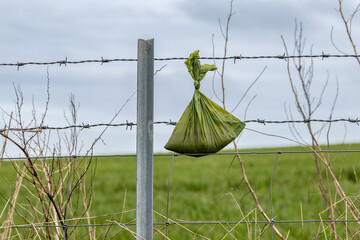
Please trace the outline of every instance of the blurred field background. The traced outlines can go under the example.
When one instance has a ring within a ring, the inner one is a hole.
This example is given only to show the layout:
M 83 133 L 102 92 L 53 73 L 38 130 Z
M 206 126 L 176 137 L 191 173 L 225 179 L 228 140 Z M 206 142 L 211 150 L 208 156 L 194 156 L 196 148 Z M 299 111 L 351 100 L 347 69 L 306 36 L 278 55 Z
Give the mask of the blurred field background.
M 263 221 L 264 219 L 257 210 L 251 195 L 243 181 L 240 167 L 233 155 L 212 155 L 198 158 L 186 156 L 175 156 L 171 178 L 169 202 L 169 222 L 212 222 Z M 299 147 L 279 147 L 275 148 L 241 150 L 240 153 L 253 152 L 275 152 L 270 154 L 243 154 L 242 158 L 244 162 L 249 180 L 257 194 L 260 202 L 266 212 L 270 214 L 270 184 L 276 157 L 276 152 L 280 151 L 273 181 L 273 215 L 275 221 L 327 219 L 324 202 L 318 186 L 315 166 L 312 153 L 286 153 L 286 151 L 306 151 L 310 149 Z M 136 191 L 136 157 L 100 157 L 91 163 L 95 173 L 90 211 L 92 224 L 113 223 L 135 223 Z M 271 231 L 268 224 L 260 223 L 241 223 L 239 224 L 199 224 L 169 225 L 169 239 L 271 239 Z M 360 204 L 356 201 L 360 191 L 358 179 L 360 153 L 330 153 L 331 164 L 341 183 L 345 192 L 351 197 L 358 208 Z M 172 156 L 155 156 L 154 161 L 154 223 L 166 223 L 168 181 Z M 288 235 L 290 239 L 310 239 L 319 234 L 319 239 L 325 239 L 330 230 L 327 222 L 299 223 L 275 223 L 284 235 Z M 2 161 L 0 169 L 0 194 L 0 206 L 5 206 L 10 195 L 15 188 L 16 173 L 11 162 Z M 118 226 L 100 226 L 91 229 L 98 239 L 134 239 L 129 230 L 135 231 L 135 225 L 130 225 L 124 229 Z M 25 209 L 31 196 L 26 192 L 26 182 L 20 190 L 18 204 L 25 206 L 16 210 L 15 221 L 18 225 L 25 224 L 24 220 L 30 212 Z M 349 230 L 359 228 L 357 223 L 346 223 L 338 222 L 336 226 L 341 239 L 348 239 Z M 154 239 L 165 239 L 166 225 L 154 225 Z M 332 145 L 329 150 L 359 150 L 360 144 Z M 72 228 L 77 239 L 87 239 L 89 227 Z M 335 190 L 330 188 L 333 204 L 337 201 Z M 90 220 L 82 215 L 83 219 L 78 224 L 86 224 Z M 29 230 L 17 229 L 13 235 Z M 1 213 L 0 224 L 3 224 L 5 214 Z M 68 219 L 68 225 L 71 225 L 72 219 Z M 328 178 L 324 171 L 324 179 Z M 278 239 L 275 233 L 273 239 Z M 351 236 L 355 239 L 359 236 Z

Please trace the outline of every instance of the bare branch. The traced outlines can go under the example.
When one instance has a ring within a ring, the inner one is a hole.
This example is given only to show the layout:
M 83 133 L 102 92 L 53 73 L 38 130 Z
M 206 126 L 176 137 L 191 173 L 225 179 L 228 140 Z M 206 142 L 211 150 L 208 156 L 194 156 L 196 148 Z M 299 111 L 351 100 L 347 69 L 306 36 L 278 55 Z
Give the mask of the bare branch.
M 229 26 L 231 18 L 233 14 L 232 9 L 233 0 L 231 0 L 230 3 L 230 8 L 228 17 L 226 25 L 226 29 L 225 36 L 221 27 L 221 31 L 225 40 L 224 47 L 224 58 L 222 63 L 221 78 L 222 95 L 222 102 L 224 109 L 226 109 L 225 96 L 225 86 L 224 82 L 225 64 L 225 59 L 227 55 L 227 48 L 229 37 Z
M 287 70 L 289 79 L 291 86 L 292 91 L 295 97 L 296 104 L 300 113 L 303 118 L 303 119 L 307 119 L 307 118 L 301 107 L 301 105 L 298 96 L 297 92 L 296 92 L 294 84 L 292 78 L 291 74 L 290 69 L 289 61 L 287 61 Z M 288 52 L 286 44 L 284 39 L 282 35 L 281 37 L 285 50 L 286 56 L 288 56 Z
M 354 18 L 354 17 L 356 14 L 356 13 L 360 11 L 360 5 L 359 3 L 353 12 L 350 16 L 348 22 L 349 20 L 350 26 L 350 34 L 352 30 L 352 22 Z
M 157 75 L 157 73 L 164 69 L 167 65 L 166 63 L 165 65 L 164 65 L 160 68 L 155 71 L 154 75 Z
M 331 42 L 334 48 L 338 51 L 343 54 L 347 54 L 347 53 L 341 50 L 339 49 L 341 48 L 338 48 L 334 41 L 333 36 L 333 31 L 334 27 L 332 25 L 330 36 Z
M 247 89 L 243 95 L 234 108 L 231 112 L 231 113 L 235 111 L 236 109 L 240 104 L 250 90 L 260 78 L 267 68 L 267 66 L 265 66 L 263 70 L 261 72 L 257 77 Z
M 329 79 L 329 73 L 327 70 L 327 78 L 321 92 L 317 105 L 315 107 L 312 112 L 313 113 L 319 108 L 322 103 L 322 99 L 325 91 L 327 87 Z
M 336 84 L 337 88 L 336 93 L 333 104 L 331 110 L 329 118 L 331 120 L 332 118 L 336 103 L 337 103 L 337 101 L 339 94 L 339 83 L 337 78 L 336 80 Z M 329 150 L 330 147 L 330 142 L 329 138 L 331 126 L 331 122 L 330 121 L 327 133 L 327 144 Z
M 215 77 L 217 73 L 221 78 L 221 75 L 218 69 L 216 69 L 213 74 L 212 83 L 212 89 L 214 94 L 217 99 L 221 102 L 221 100 L 217 94 L 215 88 L 214 84 L 215 82 Z M 215 57 L 215 49 L 214 38 L 214 34 L 212 34 L 212 44 L 213 50 L 212 48 L 213 58 Z M 215 67 L 216 65 L 216 63 L 214 58 L 213 60 Z
M 346 32 L 351 45 L 356 56 L 355 57 L 358 63 L 360 64 L 360 58 L 356 55 L 358 55 L 357 50 L 357 49 L 353 40 L 351 33 L 351 23 L 349 27 L 349 20 L 346 20 L 343 11 L 342 4 L 342 0 L 338 0 L 339 6 L 339 12 L 342 20 L 345 26 Z M 350 17 L 351 22 L 354 16 L 359 10 L 359 4 L 357 7 Z

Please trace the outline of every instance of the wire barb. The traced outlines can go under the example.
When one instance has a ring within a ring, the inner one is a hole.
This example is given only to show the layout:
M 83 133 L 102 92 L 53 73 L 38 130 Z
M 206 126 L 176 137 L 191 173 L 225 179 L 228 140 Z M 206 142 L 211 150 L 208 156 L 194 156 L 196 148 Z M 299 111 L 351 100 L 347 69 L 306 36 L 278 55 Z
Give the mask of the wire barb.
M 91 125 L 87 124 L 82 123 L 82 129 L 89 128 L 91 127 L 89 126 Z
M 105 59 L 104 59 L 102 55 L 101 57 L 101 65 L 103 65 L 105 63 L 109 63 L 110 61 L 111 60 Z
M 278 55 L 277 58 L 282 60 L 286 60 L 287 56 L 286 58 L 285 52 L 283 55 Z
M 235 64 L 237 59 L 241 60 L 242 59 L 242 55 L 241 54 L 238 56 L 234 56 L 234 64 Z
M 129 127 L 131 131 L 133 129 L 131 128 L 135 125 L 137 125 L 131 122 L 128 122 L 128 120 L 126 120 L 126 129 L 127 131 Z
M 330 54 L 325 54 L 323 51 L 322 54 L 322 60 L 324 60 L 324 58 L 329 58 L 330 56 Z
M 358 118 L 354 119 L 347 118 L 349 119 L 347 120 L 351 123 L 356 123 L 359 127 L 359 122 L 360 122 Z
M 22 63 L 17 62 L 16 66 L 17 64 L 17 70 L 18 72 L 20 67 L 25 65 L 26 64 Z
M 65 60 L 61 61 L 59 61 L 59 66 L 64 65 L 66 67 L 67 62 L 67 58 L 66 56 Z
M 266 121 L 264 120 L 257 119 L 256 121 L 259 123 L 266 125 Z

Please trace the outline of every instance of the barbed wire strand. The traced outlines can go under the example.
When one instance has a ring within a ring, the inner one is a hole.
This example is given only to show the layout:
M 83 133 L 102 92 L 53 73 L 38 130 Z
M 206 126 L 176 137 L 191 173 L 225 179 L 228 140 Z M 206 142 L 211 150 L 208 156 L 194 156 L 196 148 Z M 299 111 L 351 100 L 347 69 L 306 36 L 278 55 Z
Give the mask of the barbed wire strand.
M 356 58 L 360 57 L 360 55 L 350 54 L 325 54 L 323 51 L 321 54 L 307 55 L 296 55 L 286 56 L 285 53 L 278 55 L 270 55 L 248 56 L 239 55 L 224 57 L 200 57 L 200 59 L 211 60 L 233 60 L 235 64 L 237 60 L 245 60 L 268 59 L 278 59 L 282 60 L 300 58 L 320 58 L 323 60 L 327 58 Z M 0 63 L 0 66 L 15 66 L 19 71 L 19 68 L 28 65 L 54 65 L 65 66 L 71 64 L 98 63 L 102 65 L 105 63 L 118 62 L 135 62 L 138 60 L 135 58 L 123 58 L 105 59 L 102 57 L 99 59 L 89 59 L 85 60 L 71 61 L 66 57 L 65 60 L 61 60 L 44 62 L 39 62 L 31 61 L 27 62 L 5 63 Z M 187 60 L 189 57 L 166 57 L 164 58 L 154 58 L 155 61 L 162 61 L 183 60 Z
M 119 123 L 113 124 L 107 123 L 85 124 L 84 123 L 76 125 L 70 125 L 61 127 L 47 126 L 43 126 L 24 128 L 6 128 L 0 129 L 0 132 L 9 131 L 14 131 L 35 132 L 40 132 L 43 130 L 64 130 L 68 129 L 77 128 L 87 129 L 97 127 L 120 127 L 125 126 L 127 130 L 132 130 L 133 127 L 138 125 L 135 123 L 126 121 L 126 123 Z M 298 123 L 304 123 L 315 122 L 328 123 L 343 122 L 354 123 L 358 125 L 360 124 L 360 118 L 353 119 L 349 118 L 341 118 L 339 119 L 316 119 L 294 120 L 267 120 L 263 119 L 263 120 L 259 119 L 247 120 L 243 121 L 246 123 L 258 123 L 266 125 L 267 124 L 275 124 Z M 157 124 L 174 125 L 174 126 L 178 123 L 173 121 L 155 121 L 153 124 L 159 125 Z

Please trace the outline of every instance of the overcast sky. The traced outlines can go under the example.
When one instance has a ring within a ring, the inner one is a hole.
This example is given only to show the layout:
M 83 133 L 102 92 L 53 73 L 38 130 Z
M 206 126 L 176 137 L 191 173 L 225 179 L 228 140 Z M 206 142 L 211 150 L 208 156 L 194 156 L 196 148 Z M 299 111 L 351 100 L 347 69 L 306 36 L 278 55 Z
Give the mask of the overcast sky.
M 167 0 L 97 1 L 93 0 L 63 1 L 0 1 L 0 63 L 9 63 L 36 61 L 55 61 L 67 59 L 73 61 L 89 59 L 137 58 L 137 40 L 155 38 L 155 57 L 186 57 L 195 50 L 200 50 L 200 56 L 213 56 L 212 34 L 214 43 L 215 56 L 223 56 L 224 41 L 219 25 L 219 19 L 224 29 L 229 11 L 230 2 L 226 0 Z M 291 54 L 294 46 L 295 18 L 303 27 L 303 34 L 306 38 L 305 54 L 309 54 L 311 46 L 313 54 L 329 53 L 338 54 L 330 39 L 330 31 L 334 27 L 333 38 L 338 48 L 348 53 L 353 53 L 337 8 L 338 0 L 251 0 L 234 0 L 229 32 L 228 56 L 282 55 L 285 51 L 281 38 L 282 34 Z M 105 64 L 91 63 L 64 66 L 52 65 L 48 67 L 50 79 L 50 103 L 45 125 L 52 126 L 67 126 L 64 114 L 68 108 L 69 95 L 73 93 L 79 105 L 78 122 L 86 124 L 108 123 L 136 89 L 136 62 L 117 62 Z M 227 61 L 225 69 L 226 108 L 232 110 L 250 85 L 266 66 L 266 70 L 233 114 L 244 121 L 246 108 L 252 98 L 257 95 L 247 110 L 246 119 L 287 120 L 284 108 L 291 109 L 294 119 L 301 119 L 296 110 L 284 60 L 275 59 L 267 60 L 255 60 Z M 359 118 L 360 67 L 353 58 L 334 58 L 329 59 L 314 59 L 314 75 L 311 94 L 316 100 L 319 96 L 329 74 L 328 84 L 320 107 L 313 117 L 328 120 L 336 92 L 336 78 L 339 84 L 339 96 L 332 118 Z M 155 77 L 155 121 L 177 121 L 191 99 L 194 90 L 193 81 L 188 73 L 183 61 L 156 61 L 155 66 L 156 70 L 167 64 Z M 13 85 L 20 85 L 24 96 L 23 118 L 30 118 L 33 101 L 40 116 L 46 102 L 47 66 L 25 66 L 18 69 L 14 67 L 0 67 L 1 107 L 8 113 L 14 111 L 15 94 Z M 136 129 L 130 130 L 123 127 L 113 127 L 108 130 L 95 148 L 96 154 L 133 153 L 136 147 Z M 291 145 L 291 141 L 267 136 L 245 129 L 238 143 L 240 148 Z M 346 142 L 359 142 L 359 127 L 355 124 L 334 123 L 331 128 L 330 139 L 332 143 L 339 143 L 346 137 Z M 294 139 L 287 125 L 248 123 L 247 128 Z M 154 130 L 154 146 L 156 152 L 164 152 L 165 145 L 174 127 L 165 125 L 155 125 Z M 125 106 L 115 121 L 117 123 L 136 122 L 136 94 Z M 201 83 L 201 91 L 220 105 L 212 89 L 213 74 L 209 73 Z M 81 131 L 85 150 L 102 130 L 100 127 Z M 352 23 L 354 41 L 360 45 L 360 23 L 359 15 Z M 347 16 L 354 10 L 359 1 L 344 0 L 344 9 Z M 214 81 L 215 90 L 218 95 L 221 91 L 219 78 L 216 74 Z M 302 124 L 297 125 L 305 140 L 309 139 Z M 326 129 L 319 138 L 323 144 L 326 140 Z M 292 67 L 293 81 L 298 81 L 295 71 Z M 202 63 L 215 63 L 211 60 L 202 60 Z M 222 61 L 215 61 L 216 66 L 221 67 Z M 3 119 L 8 122 L 7 116 L 3 114 Z M 313 125 L 317 129 L 322 125 Z M 56 134 L 52 133 L 55 141 Z

